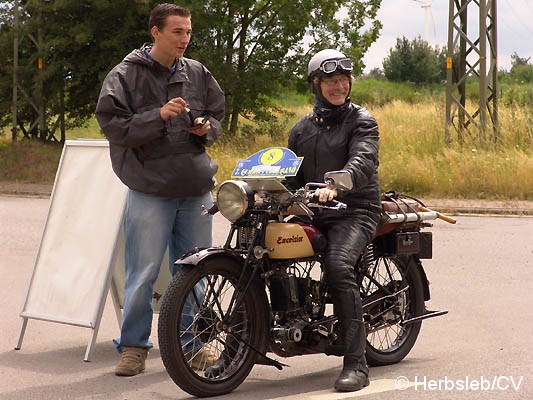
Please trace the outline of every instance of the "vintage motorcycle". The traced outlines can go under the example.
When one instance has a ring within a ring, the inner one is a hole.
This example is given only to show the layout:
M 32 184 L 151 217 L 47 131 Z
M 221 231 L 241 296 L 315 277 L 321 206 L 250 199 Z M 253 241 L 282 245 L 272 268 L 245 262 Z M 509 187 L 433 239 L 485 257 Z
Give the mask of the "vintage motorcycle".
M 312 224 L 313 209 L 341 209 L 345 205 L 336 201 L 321 205 L 313 200 L 315 188 L 328 186 L 348 190 L 352 187 L 348 171 L 333 171 L 325 174 L 324 183 L 311 183 L 296 191 L 287 190 L 284 179 L 295 174 L 302 160 L 286 148 L 269 148 L 240 161 L 230 180 L 219 185 L 214 212 L 219 211 L 232 224 L 224 246 L 195 250 L 176 262 L 183 265 L 166 290 L 161 305 L 158 324 L 158 339 L 163 363 L 172 380 L 183 390 L 198 397 L 216 396 L 229 393 L 242 383 L 256 363 L 281 368 L 285 365 L 269 356 L 269 352 L 281 357 L 314 354 L 343 355 L 335 351 L 339 325 L 333 309 L 331 294 L 323 277 L 322 264 L 328 239 Z M 366 358 L 370 367 L 400 362 L 414 346 L 421 327 L 421 321 L 448 312 L 427 310 L 424 302 L 430 299 L 429 284 L 420 259 L 432 258 L 432 234 L 421 230 L 431 225 L 428 221 L 440 218 L 454 224 L 453 219 L 424 207 L 421 202 L 411 197 L 391 192 L 382 195 L 382 218 L 375 238 L 366 248 L 354 266 L 363 305 L 363 318 L 367 334 Z M 202 348 L 208 349 L 219 357 L 213 365 L 196 356 Z

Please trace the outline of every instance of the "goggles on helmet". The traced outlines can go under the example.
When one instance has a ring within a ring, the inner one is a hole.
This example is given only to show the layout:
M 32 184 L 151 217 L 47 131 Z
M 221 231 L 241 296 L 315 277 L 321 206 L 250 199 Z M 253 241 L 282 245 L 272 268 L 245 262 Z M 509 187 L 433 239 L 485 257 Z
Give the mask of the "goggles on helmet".
M 353 66 L 352 61 L 348 58 L 342 58 L 340 59 L 326 60 L 321 63 L 319 69 L 325 74 L 332 74 L 337 71 L 347 73 L 351 73 L 353 70 Z

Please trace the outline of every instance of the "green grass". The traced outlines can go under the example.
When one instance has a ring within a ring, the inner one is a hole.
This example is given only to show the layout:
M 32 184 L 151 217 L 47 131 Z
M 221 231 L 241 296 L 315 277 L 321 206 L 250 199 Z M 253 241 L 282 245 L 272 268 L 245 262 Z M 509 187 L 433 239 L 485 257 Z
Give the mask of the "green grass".
M 361 79 L 355 81 L 352 86 L 351 99 L 355 103 L 371 107 L 382 106 L 395 101 L 400 101 L 411 104 L 423 102 L 429 99 L 436 98 L 445 103 L 444 90 L 444 86 L 435 84 L 432 85 L 420 86 L 410 83 L 404 83 L 390 82 L 385 80 L 371 79 Z
M 55 144 L 43 144 L 38 141 L 20 141 L 22 142 L 13 143 L 5 141 L 0 141 L 0 181 L 8 181 L 22 183 L 35 183 L 52 184 L 54 181 L 62 150 L 62 146 Z
M 105 138 L 95 118 L 91 118 L 84 126 L 76 128 L 67 132 L 66 135 L 67 140 L 72 139 L 81 139 L 85 138 L 92 139 L 105 139 Z
M 9 129 L 4 129 L 3 140 L 0 134 L 0 181 L 7 181 L 23 183 L 34 183 L 53 184 L 60 158 L 63 146 L 58 143 L 42 143 L 36 140 L 21 139 L 14 143 L 6 139 L 11 135 Z M 86 125 L 66 132 L 66 139 L 70 140 L 86 138 L 95 139 L 104 139 L 100 129 L 96 120 L 93 117 Z
M 422 197 L 444 198 L 533 200 L 533 112 L 530 106 L 517 104 L 500 104 L 500 140 L 497 145 L 490 148 L 480 147 L 477 138 L 466 137 L 461 144 L 457 141 L 447 146 L 444 141 L 445 119 L 444 101 L 438 97 L 425 92 L 422 103 L 412 99 L 389 101 L 381 105 L 377 104 L 368 106 L 378 122 L 380 130 L 380 182 L 383 190 L 394 190 Z M 207 151 L 219 163 L 219 170 L 216 177 L 219 182 L 228 179 L 237 161 L 263 148 L 274 146 L 286 146 L 288 131 L 297 119 L 310 111 L 312 107 L 307 96 L 288 94 L 279 99 L 280 106 L 287 112 L 275 128 L 266 125 L 255 127 L 250 124 L 248 134 L 235 137 L 226 136 Z M 37 183 L 53 183 L 62 147 L 55 145 L 45 145 L 30 141 L 22 141 L 14 144 L 0 141 L 0 180 Z M 85 138 L 102 138 L 95 120 L 91 120 L 87 126 L 69 132 L 66 139 Z M 352 98 L 356 96 L 361 87 L 354 86 Z
M 417 196 L 439 198 L 492 199 L 512 199 L 533 200 L 533 127 L 531 110 L 527 107 L 504 107 L 500 108 L 501 139 L 498 145 L 491 149 L 479 148 L 477 138 L 465 138 L 463 144 L 445 145 L 445 128 L 444 105 L 434 99 L 415 105 L 401 101 L 394 101 L 383 106 L 370 108 L 380 127 L 380 164 L 379 171 L 382 190 L 395 190 Z M 221 142 L 208 151 L 219 164 L 218 181 L 228 179 L 237 161 L 265 147 L 286 145 L 287 136 L 273 138 L 265 134 Z M 295 119 L 310 111 L 310 106 L 296 109 Z

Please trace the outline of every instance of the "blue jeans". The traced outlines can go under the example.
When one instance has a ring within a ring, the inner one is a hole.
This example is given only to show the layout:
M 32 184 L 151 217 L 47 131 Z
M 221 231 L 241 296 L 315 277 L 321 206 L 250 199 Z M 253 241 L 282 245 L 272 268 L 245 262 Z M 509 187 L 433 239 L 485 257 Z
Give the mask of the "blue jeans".
M 124 299 L 121 336 L 113 341 L 119 352 L 125 347 L 136 347 L 149 348 L 153 346 L 150 337 L 153 315 L 152 299 L 154 286 L 167 246 L 169 250 L 169 268 L 173 276 L 180 267 L 173 262 L 195 247 L 210 247 L 212 243 L 212 215 L 201 215 L 202 205 L 208 210 L 213 204 L 211 193 L 196 197 L 178 198 L 167 198 L 150 195 L 130 190 L 128 193 L 124 221 L 125 255 L 125 278 Z

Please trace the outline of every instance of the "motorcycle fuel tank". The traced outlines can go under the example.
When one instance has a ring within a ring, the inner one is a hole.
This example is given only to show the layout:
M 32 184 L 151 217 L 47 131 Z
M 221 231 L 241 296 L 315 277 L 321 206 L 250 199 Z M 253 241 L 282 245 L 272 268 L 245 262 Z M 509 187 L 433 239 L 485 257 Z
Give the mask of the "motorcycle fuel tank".
M 269 222 L 266 228 L 265 241 L 265 246 L 274 250 L 268 253 L 270 259 L 285 259 L 306 257 L 310 257 L 314 255 L 314 250 L 311 242 L 313 235 L 321 233 L 315 227 L 308 225 L 304 225 L 295 223 L 277 222 Z

